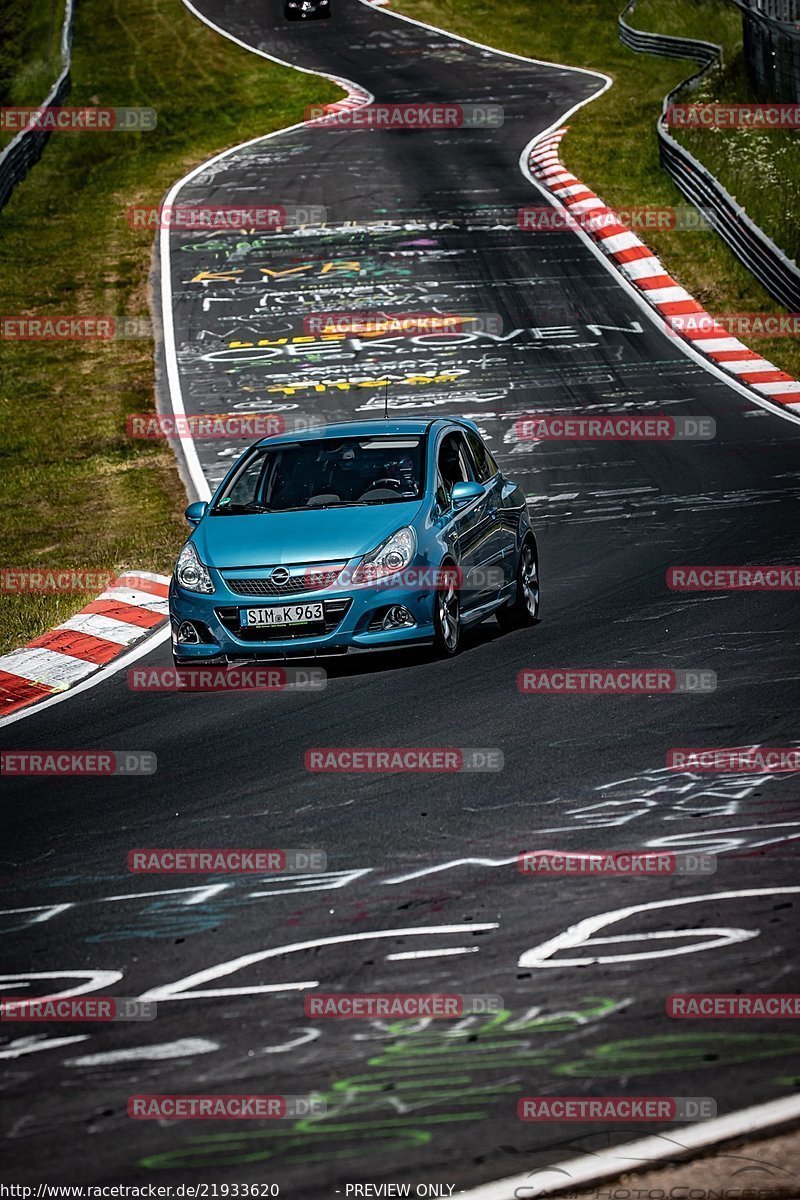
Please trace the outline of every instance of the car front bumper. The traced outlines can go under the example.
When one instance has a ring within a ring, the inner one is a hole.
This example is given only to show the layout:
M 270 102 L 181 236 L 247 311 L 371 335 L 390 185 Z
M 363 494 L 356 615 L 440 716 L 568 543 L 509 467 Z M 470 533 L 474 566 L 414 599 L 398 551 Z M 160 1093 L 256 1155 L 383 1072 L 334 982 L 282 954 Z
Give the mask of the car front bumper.
M 279 599 L 235 595 L 222 588 L 212 594 L 198 594 L 179 587 L 173 578 L 170 585 L 169 604 L 174 654 L 180 662 L 244 661 L 337 655 L 355 651 L 381 650 L 432 642 L 434 635 L 433 621 L 434 589 L 419 590 L 401 586 L 327 588 L 319 591 L 286 596 Z M 277 626 L 267 629 L 242 628 L 239 617 L 240 609 L 323 602 L 325 617 L 324 625 L 308 630 L 295 626 L 290 634 Z M 388 609 L 401 605 L 410 613 L 414 623 L 388 629 L 374 628 Z M 183 622 L 193 623 L 206 639 L 200 643 L 177 642 L 178 630 Z

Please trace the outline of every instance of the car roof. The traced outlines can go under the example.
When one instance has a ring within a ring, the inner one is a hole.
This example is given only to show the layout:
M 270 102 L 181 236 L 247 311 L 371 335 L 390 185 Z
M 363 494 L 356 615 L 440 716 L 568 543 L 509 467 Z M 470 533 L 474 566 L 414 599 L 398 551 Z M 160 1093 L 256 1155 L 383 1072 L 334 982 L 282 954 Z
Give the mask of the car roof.
M 433 428 L 454 424 L 477 431 L 477 426 L 471 421 L 465 418 L 454 416 L 448 416 L 435 419 L 412 417 L 362 420 L 327 424 L 296 432 L 289 432 L 261 439 L 258 445 L 281 443 L 332 437 L 425 435 Z

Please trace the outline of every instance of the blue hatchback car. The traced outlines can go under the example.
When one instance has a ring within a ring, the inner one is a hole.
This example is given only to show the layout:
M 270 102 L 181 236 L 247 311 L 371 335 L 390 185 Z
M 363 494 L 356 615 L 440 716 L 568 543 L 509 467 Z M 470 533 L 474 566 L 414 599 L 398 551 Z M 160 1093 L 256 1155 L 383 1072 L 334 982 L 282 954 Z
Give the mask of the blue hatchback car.
M 399 419 L 350 422 L 267 438 L 253 445 L 236 461 L 209 503 L 195 502 L 185 512 L 194 529 L 178 559 L 169 589 L 174 661 L 179 665 L 317 656 L 427 644 L 446 657 L 459 652 L 463 630 L 494 614 L 504 629 L 530 625 L 537 619 L 539 598 L 537 546 L 521 488 L 502 474 L 472 421 L 450 417 L 436 420 Z

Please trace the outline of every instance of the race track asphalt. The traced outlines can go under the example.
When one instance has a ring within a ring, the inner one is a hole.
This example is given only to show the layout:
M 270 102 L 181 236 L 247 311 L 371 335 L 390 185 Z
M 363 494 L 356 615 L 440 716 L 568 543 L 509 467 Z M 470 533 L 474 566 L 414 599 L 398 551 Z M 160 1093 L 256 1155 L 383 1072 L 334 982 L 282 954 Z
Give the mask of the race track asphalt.
M 351 0 L 337 0 L 331 21 L 287 25 L 278 7 L 204 0 L 201 14 L 250 46 L 300 66 L 346 77 L 384 101 L 501 104 L 502 127 L 397 132 L 304 126 L 230 152 L 179 190 L 180 201 L 324 207 L 325 221 L 279 233 L 169 237 L 179 387 L 188 413 L 269 412 L 342 419 L 381 411 L 386 374 L 392 413 L 469 415 L 478 422 L 501 466 L 525 487 L 541 551 L 542 618 L 537 627 L 504 636 L 492 621 L 471 635 L 461 656 L 443 663 L 422 652 L 331 661 L 322 693 L 160 695 L 129 690 L 125 672 L 2 730 L 3 748 L 99 748 L 154 751 L 159 767 L 151 777 L 4 779 L 3 957 L 6 993 L 43 994 L 76 986 L 75 972 L 118 972 L 92 981 L 100 993 L 158 1000 L 153 1022 L 4 1028 L 4 1172 L 16 1182 L 277 1183 L 285 1197 L 333 1196 L 351 1182 L 441 1183 L 460 1189 L 638 1136 L 648 1125 L 528 1124 L 515 1117 L 518 1097 L 537 1094 L 713 1097 L 721 1114 L 793 1092 L 800 1074 L 800 1039 L 788 1021 L 673 1021 L 664 1012 L 670 992 L 792 992 L 796 977 L 798 799 L 794 776 L 680 774 L 665 768 L 671 746 L 794 745 L 797 713 L 796 601 L 791 592 L 674 593 L 664 580 L 672 564 L 798 562 L 800 427 L 763 408 L 683 353 L 575 233 L 520 230 L 517 209 L 547 203 L 518 168 L 524 146 L 604 85 L 602 77 L 497 55 Z M 297 983 L 327 991 L 487 993 L 503 997 L 503 1015 L 428 1024 L 306 1019 L 302 989 L 262 990 Z M 132 1093 L 321 1093 L 328 1110 L 323 1120 L 210 1123 L 130 1121 L 125 1109 Z M 327 872 L 295 876 L 132 876 L 125 856 L 138 847 L 315 847 L 327 853 Z M 717 436 L 698 442 L 518 442 L 515 421 L 532 407 L 545 412 L 713 417 Z M 317 775 L 304 770 L 304 751 L 315 746 L 442 746 L 500 748 L 505 768 L 497 773 Z M 715 875 L 649 878 L 530 878 L 514 866 L 520 850 L 672 849 L 719 855 Z M 376 309 L 499 314 L 503 334 L 300 343 L 314 312 Z M 643 696 L 519 694 L 522 668 L 649 666 L 716 672 L 715 692 Z M 242 444 L 208 440 L 197 445 L 201 468 L 212 487 Z M 579 921 L 595 917 L 596 946 L 531 953 Z M 164 642 L 138 665 L 169 663 Z

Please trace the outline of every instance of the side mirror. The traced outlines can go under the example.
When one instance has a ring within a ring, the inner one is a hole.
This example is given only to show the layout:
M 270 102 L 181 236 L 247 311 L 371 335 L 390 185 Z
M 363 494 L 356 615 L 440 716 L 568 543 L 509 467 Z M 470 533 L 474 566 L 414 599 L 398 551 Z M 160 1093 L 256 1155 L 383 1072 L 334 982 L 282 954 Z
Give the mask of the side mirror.
M 453 487 L 451 495 L 451 500 L 452 506 L 456 509 L 462 508 L 476 499 L 484 495 L 484 490 L 481 484 L 475 481 L 459 481 Z
M 185 518 L 189 525 L 193 526 L 197 526 L 208 510 L 208 503 L 198 501 L 189 505 L 186 509 L 184 514 Z

